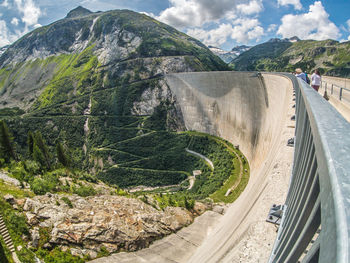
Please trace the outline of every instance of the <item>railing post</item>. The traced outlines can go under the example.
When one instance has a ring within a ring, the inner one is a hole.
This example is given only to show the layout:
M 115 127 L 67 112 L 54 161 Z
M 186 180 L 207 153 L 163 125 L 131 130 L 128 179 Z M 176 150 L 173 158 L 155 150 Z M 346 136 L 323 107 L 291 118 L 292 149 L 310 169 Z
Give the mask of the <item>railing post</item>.
M 333 94 L 333 85 L 332 83 L 331 90 L 331 94 Z
M 340 89 L 339 100 L 343 99 L 342 98 L 342 94 L 343 88 L 340 87 Z

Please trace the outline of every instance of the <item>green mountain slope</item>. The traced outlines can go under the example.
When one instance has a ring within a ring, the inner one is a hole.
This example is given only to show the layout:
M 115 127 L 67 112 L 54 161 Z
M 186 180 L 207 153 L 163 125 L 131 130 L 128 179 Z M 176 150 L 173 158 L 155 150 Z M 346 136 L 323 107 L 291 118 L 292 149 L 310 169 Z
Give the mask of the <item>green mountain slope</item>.
M 0 58 L 0 118 L 5 119 L 16 140 L 18 150 L 23 156 L 27 155 L 27 135 L 29 131 L 40 130 L 50 149 L 54 149 L 57 143 L 61 142 L 68 151 L 77 167 L 86 169 L 102 178 L 110 178 L 114 174 L 118 174 L 120 180 L 108 180 L 121 186 L 177 184 L 182 181 L 194 168 L 198 160 L 184 151 L 187 141 L 175 131 L 185 130 L 181 113 L 176 105 L 176 98 L 172 95 L 163 78 L 164 74 L 173 72 L 227 70 L 227 66 L 200 42 L 176 30 L 145 15 L 126 10 L 92 13 L 86 9 L 78 8 L 69 13 L 67 17 L 50 25 L 37 29 L 23 37 L 8 48 Z
M 309 40 L 304 40 L 293 43 L 287 42 L 268 42 L 258 45 L 243 53 L 233 61 L 233 67 L 237 70 L 276 71 L 282 71 L 291 72 L 299 67 L 308 72 L 312 72 L 314 69 L 319 68 L 321 73 L 326 75 L 346 77 L 350 77 L 350 42 L 339 43 L 339 42 L 332 40 L 319 41 Z

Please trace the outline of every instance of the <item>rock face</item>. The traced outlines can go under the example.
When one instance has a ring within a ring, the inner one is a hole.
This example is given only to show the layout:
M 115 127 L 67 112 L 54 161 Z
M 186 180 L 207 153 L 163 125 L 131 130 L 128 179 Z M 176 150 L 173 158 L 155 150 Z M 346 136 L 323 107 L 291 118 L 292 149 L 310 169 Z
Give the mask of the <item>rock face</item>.
M 108 251 L 112 252 L 120 250 L 134 251 L 146 247 L 154 240 L 162 237 L 176 231 L 182 227 L 190 224 L 193 220 L 192 214 L 183 208 L 177 207 L 168 207 L 163 211 L 159 211 L 137 199 L 115 196 L 106 195 L 84 198 L 74 195 L 66 197 L 71 201 L 73 208 L 70 208 L 66 203 L 61 200 L 62 196 L 49 194 L 44 196 L 37 196 L 32 199 L 27 198 L 23 207 L 29 223 L 33 229 L 33 246 L 38 240 L 38 227 L 44 227 L 50 230 L 50 238 L 49 243 L 52 245 L 58 245 L 64 248 L 68 247 L 73 248 L 74 253 L 78 255 L 88 254 L 95 257 L 102 247 L 106 247 Z
M 132 113 L 134 115 L 152 115 L 157 107 L 161 105 L 162 102 L 167 102 L 168 105 L 172 107 L 168 107 L 167 114 L 167 125 L 171 130 L 175 130 L 182 131 L 186 129 L 184 122 L 182 113 L 181 109 L 177 103 L 176 97 L 171 91 L 165 81 L 160 81 L 156 87 L 149 88 L 144 91 L 141 96 L 139 101 L 135 101 L 133 104 Z

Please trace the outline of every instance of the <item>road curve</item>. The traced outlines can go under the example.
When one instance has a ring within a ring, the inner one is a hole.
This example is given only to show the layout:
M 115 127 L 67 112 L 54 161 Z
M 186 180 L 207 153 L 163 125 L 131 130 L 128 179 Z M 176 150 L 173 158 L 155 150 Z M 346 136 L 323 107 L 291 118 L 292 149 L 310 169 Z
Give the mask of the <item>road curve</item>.
M 188 149 L 188 148 L 184 149 L 189 153 L 194 155 L 200 158 L 205 160 L 209 165 L 212 169 L 213 170 L 214 170 L 214 166 L 211 160 L 209 159 L 205 156 L 201 154 L 194 151 Z
M 193 230 L 190 235 L 183 235 L 185 241 L 190 239 L 191 246 L 178 240 L 178 233 L 156 242 L 156 244 L 147 249 L 132 253 L 124 253 L 116 254 L 110 257 L 98 259 L 92 262 L 234 262 L 266 262 L 275 237 L 275 226 L 264 222 L 269 208 L 274 203 L 283 203 L 288 187 L 293 148 L 286 146 L 286 142 L 289 138 L 294 136 L 294 122 L 289 119 L 293 115 L 292 82 L 286 77 L 274 74 L 259 74 L 252 72 L 198 72 L 189 73 L 170 74 L 166 76 L 167 83 L 176 99 L 187 129 L 207 133 L 218 136 L 229 141 L 234 145 L 238 145 L 249 161 L 250 167 L 250 179 L 246 188 L 239 198 L 230 206 L 223 217 L 209 211 L 200 217 L 190 226 L 180 231 Z

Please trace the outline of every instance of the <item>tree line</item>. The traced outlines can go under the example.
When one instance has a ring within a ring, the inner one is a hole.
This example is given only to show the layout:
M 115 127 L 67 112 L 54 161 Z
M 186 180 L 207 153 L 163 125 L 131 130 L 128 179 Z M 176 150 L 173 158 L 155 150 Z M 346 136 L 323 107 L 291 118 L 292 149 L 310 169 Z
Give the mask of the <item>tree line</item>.
M 30 132 L 29 130 L 27 138 L 28 151 L 29 155 L 33 160 L 39 164 L 41 169 L 47 171 L 52 170 L 55 163 L 51 155 L 48 147 L 40 131 Z M 15 161 L 19 161 L 19 156 L 16 151 L 15 143 L 14 142 L 14 138 L 10 132 L 6 123 L 4 120 L 0 120 L 0 157 L 2 163 L 9 163 L 13 160 Z M 60 141 L 56 145 L 56 151 L 57 163 L 62 165 L 67 168 L 71 167 L 72 162 L 67 150 L 64 147 Z

